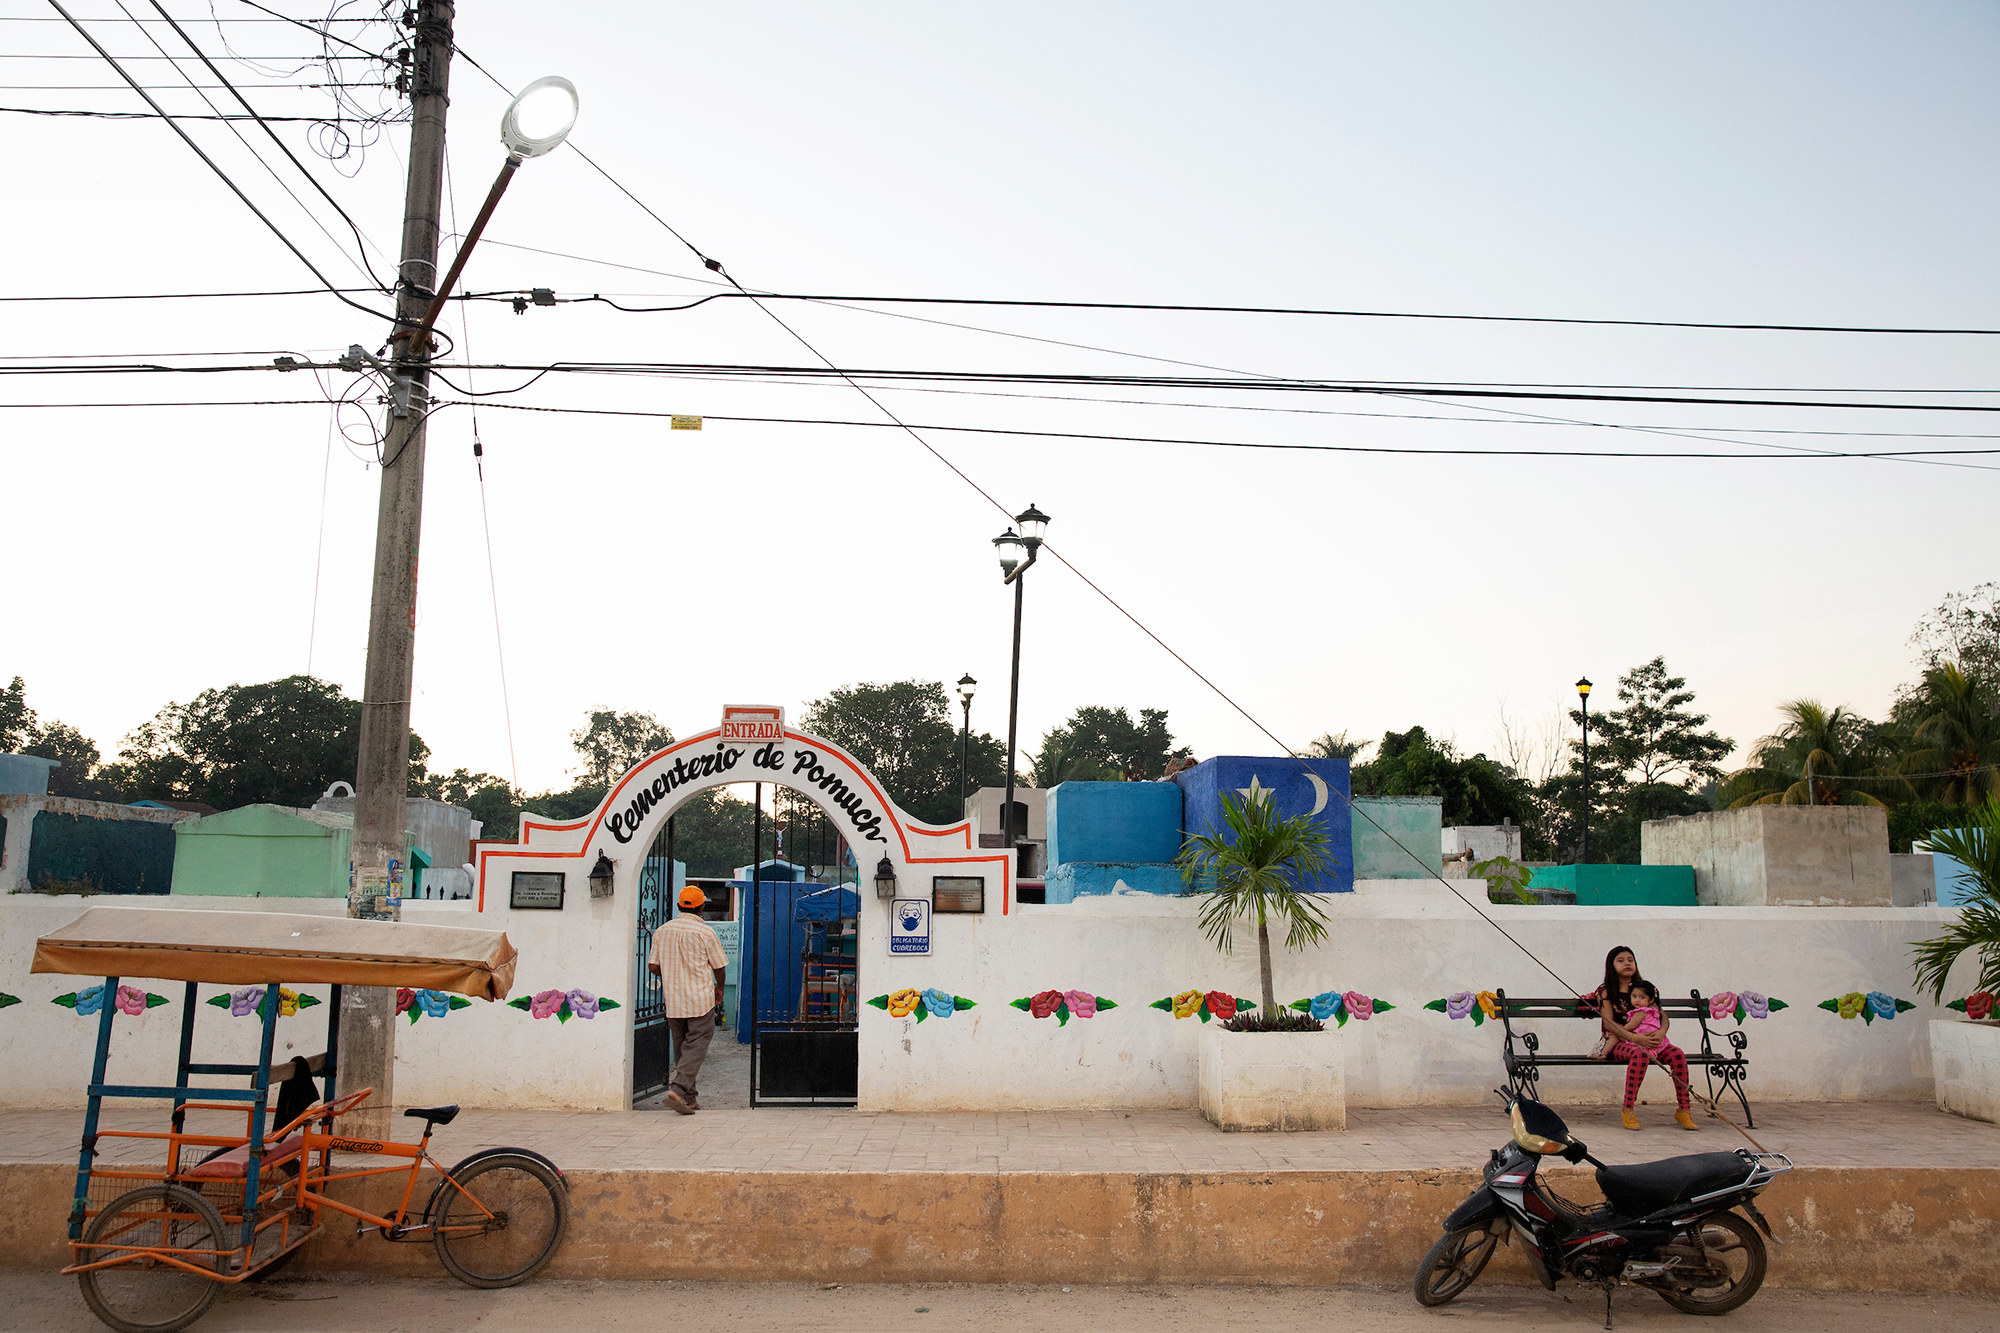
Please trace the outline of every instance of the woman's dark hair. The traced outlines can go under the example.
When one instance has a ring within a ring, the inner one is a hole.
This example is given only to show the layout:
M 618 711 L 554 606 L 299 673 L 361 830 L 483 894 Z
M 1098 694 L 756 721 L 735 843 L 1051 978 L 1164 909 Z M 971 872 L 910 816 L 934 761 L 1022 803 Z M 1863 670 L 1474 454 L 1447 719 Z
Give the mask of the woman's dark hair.
M 1600 999 L 1608 1001 L 1614 1000 L 1622 989 L 1614 965 L 1616 957 L 1621 953 L 1633 955 L 1635 967 L 1632 983 L 1637 984 L 1644 979 L 1636 968 L 1636 953 L 1629 946 L 1619 945 L 1609 950 L 1605 958 L 1603 988 L 1600 992 Z M 1652 983 L 1647 983 L 1650 989 Z M 1656 998 L 1658 992 L 1654 990 Z

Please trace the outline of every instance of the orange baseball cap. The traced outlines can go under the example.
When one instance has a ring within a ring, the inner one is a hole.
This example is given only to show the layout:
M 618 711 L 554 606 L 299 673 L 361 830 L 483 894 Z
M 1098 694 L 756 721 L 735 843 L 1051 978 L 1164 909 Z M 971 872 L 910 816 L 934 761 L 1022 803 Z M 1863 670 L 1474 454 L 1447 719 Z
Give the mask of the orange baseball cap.
M 678 896 L 678 904 L 683 908 L 698 908 L 704 905 L 706 901 L 706 896 L 702 889 L 694 885 L 686 885 Z

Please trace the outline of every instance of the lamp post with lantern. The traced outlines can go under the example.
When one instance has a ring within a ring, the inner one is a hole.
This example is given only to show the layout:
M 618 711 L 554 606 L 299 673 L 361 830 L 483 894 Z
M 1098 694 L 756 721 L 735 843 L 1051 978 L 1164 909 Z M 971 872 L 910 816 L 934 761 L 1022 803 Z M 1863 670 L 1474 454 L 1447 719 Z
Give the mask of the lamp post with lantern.
M 1590 773 L 1589 756 L 1588 700 L 1593 683 L 1586 677 L 1582 677 L 1575 683 L 1582 707 L 1582 753 L 1581 846 L 1579 864 L 1588 864 L 1588 855 Z
M 1003 573 L 1003 584 L 1013 584 L 1016 593 L 1014 609 L 1004 804 L 1002 810 L 1004 845 L 1009 848 L 1015 847 L 1018 832 L 1014 820 L 1018 702 L 1024 575 L 1038 557 L 1049 518 L 1032 504 L 1015 517 L 1015 525 L 993 540 Z
M 977 684 L 976 680 L 967 673 L 957 683 L 956 688 L 962 702 L 963 711 L 961 741 L 961 772 L 960 777 L 961 815 L 968 791 L 969 745 L 969 709 Z

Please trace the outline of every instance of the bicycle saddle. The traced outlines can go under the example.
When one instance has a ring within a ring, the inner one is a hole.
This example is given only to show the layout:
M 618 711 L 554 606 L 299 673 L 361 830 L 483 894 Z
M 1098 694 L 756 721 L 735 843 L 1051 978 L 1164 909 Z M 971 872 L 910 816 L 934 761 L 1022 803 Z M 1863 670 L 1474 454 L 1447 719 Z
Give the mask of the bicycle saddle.
M 449 1125 L 459 1112 L 460 1107 L 455 1103 L 443 1106 L 406 1108 L 404 1115 L 410 1118 L 421 1118 L 429 1122 L 442 1125 Z

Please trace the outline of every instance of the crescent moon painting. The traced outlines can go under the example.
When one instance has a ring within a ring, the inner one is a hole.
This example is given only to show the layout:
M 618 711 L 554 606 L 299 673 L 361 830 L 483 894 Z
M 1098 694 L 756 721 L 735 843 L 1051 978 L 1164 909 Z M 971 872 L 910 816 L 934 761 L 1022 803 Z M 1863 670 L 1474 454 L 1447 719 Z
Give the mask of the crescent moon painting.
M 1324 810 L 1328 804 L 1329 794 L 1329 789 L 1325 780 L 1317 774 L 1307 772 L 1304 776 L 1313 786 L 1315 793 L 1315 802 L 1309 814 L 1316 815 Z

